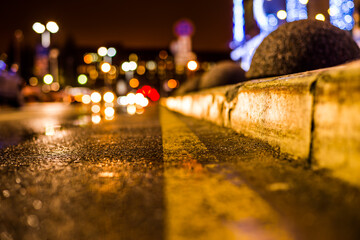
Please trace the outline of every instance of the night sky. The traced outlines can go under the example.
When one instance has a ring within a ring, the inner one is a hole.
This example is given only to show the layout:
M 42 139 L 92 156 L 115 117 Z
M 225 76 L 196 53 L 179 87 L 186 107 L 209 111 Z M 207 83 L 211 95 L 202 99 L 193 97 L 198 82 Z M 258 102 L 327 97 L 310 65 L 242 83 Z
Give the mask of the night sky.
M 9 0 L 0 2 L 0 25 L 1 29 L 0 46 L 0 53 L 7 50 L 10 40 L 16 29 L 21 29 L 24 34 L 24 42 L 29 45 L 36 43 L 41 37 L 32 30 L 32 24 L 37 21 L 44 24 L 51 20 L 56 21 L 60 27 L 60 31 L 52 36 L 53 43 L 60 46 L 64 44 L 66 38 L 72 36 L 78 46 L 96 47 L 108 43 L 120 43 L 129 48 L 168 48 L 170 43 L 175 37 L 172 30 L 174 22 L 182 18 L 188 18 L 194 22 L 196 29 L 193 38 L 193 50 L 228 51 L 228 45 L 232 38 L 232 0 L 115 0 L 64 0 L 60 1 L 54 0 Z

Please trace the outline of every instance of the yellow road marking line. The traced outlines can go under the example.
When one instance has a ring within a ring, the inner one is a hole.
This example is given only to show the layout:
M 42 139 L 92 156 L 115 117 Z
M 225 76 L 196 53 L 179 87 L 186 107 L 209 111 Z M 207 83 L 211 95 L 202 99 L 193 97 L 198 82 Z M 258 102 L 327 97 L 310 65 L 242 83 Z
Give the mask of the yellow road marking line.
M 164 108 L 160 109 L 160 118 L 162 130 L 164 161 L 164 184 L 166 213 L 165 224 L 165 233 L 166 239 L 173 240 L 192 239 L 203 240 L 219 239 L 223 240 L 232 239 L 291 239 L 288 233 L 281 227 L 278 215 L 259 195 L 244 184 L 237 186 L 225 179 L 223 175 L 210 172 L 208 167 L 201 164 L 196 160 L 201 157 L 207 156 L 208 160 L 216 161 L 216 157 L 208 153 L 207 148 L 189 128 L 176 115 Z

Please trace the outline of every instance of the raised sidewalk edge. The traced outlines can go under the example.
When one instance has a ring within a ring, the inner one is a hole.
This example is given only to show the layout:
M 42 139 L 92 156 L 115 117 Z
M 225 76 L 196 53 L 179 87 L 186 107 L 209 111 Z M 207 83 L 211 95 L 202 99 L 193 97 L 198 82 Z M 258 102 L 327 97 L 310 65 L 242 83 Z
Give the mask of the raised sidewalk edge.
M 267 142 L 283 156 L 305 163 L 310 163 L 311 167 L 330 169 L 335 176 L 354 184 L 360 186 L 360 60 L 354 62 L 330 68 L 295 74 L 264 79 L 255 80 L 237 84 L 205 90 L 181 96 L 170 97 L 162 99 L 161 103 L 169 109 L 185 115 L 210 121 L 221 126 L 229 127 L 244 135 Z

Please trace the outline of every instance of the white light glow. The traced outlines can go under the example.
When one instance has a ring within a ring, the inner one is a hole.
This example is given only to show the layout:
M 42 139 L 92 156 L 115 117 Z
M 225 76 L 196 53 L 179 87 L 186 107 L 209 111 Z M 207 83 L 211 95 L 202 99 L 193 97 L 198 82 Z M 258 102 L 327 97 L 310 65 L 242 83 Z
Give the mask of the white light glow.
M 50 74 L 46 74 L 43 79 L 45 84 L 49 85 L 50 84 L 53 82 L 53 76 Z
M 115 56 L 117 52 L 115 48 L 111 47 L 107 50 L 107 55 L 110 57 L 114 57 Z
M 113 107 L 106 107 L 104 112 L 105 114 L 105 116 L 109 117 L 113 117 L 115 113 L 115 111 Z
M 37 22 L 33 24 L 32 28 L 36 33 L 41 34 L 46 30 L 45 26 L 42 24 L 38 22 Z
M 99 103 L 101 100 L 101 94 L 97 92 L 93 92 L 91 95 L 91 99 L 93 103 Z
M 102 57 L 106 56 L 108 51 L 106 47 L 100 47 L 98 50 L 98 55 Z
M 130 70 L 130 63 L 128 62 L 123 62 L 121 66 L 121 69 L 125 72 L 131 71 Z
M 115 97 L 115 95 L 111 92 L 106 92 L 103 97 L 104 101 L 108 103 L 110 103 L 114 101 Z
M 52 21 L 50 21 L 46 24 L 46 28 L 49 32 L 53 33 L 57 33 L 59 31 L 59 27 L 56 22 Z

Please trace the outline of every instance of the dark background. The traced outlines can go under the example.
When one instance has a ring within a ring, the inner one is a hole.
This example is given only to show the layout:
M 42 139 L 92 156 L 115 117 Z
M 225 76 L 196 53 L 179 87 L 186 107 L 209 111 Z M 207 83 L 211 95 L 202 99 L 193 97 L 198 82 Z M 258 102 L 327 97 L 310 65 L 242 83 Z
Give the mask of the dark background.
M 0 2 L 0 27 L 1 31 L 0 44 L 0 52 L 6 52 L 16 29 L 21 29 L 24 34 L 24 43 L 33 46 L 41 37 L 32 30 L 32 24 L 37 21 L 45 24 L 51 20 L 56 21 L 60 27 L 60 31 L 52 36 L 52 45 L 63 47 L 67 39 L 72 38 L 78 46 L 96 47 L 109 43 L 118 43 L 127 48 L 168 48 L 170 43 L 175 37 L 173 33 L 173 23 L 182 18 L 192 19 L 196 29 L 193 38 L 193 49 L 201 51 L 229 51 L 228 45 L 232 38 L 232 0 L 157 0 L 153 1 L 147 0 L 116 0 L 103 0 L 99 1 L 91 0 L 54 1 L 44 0 L 13 0 Z

